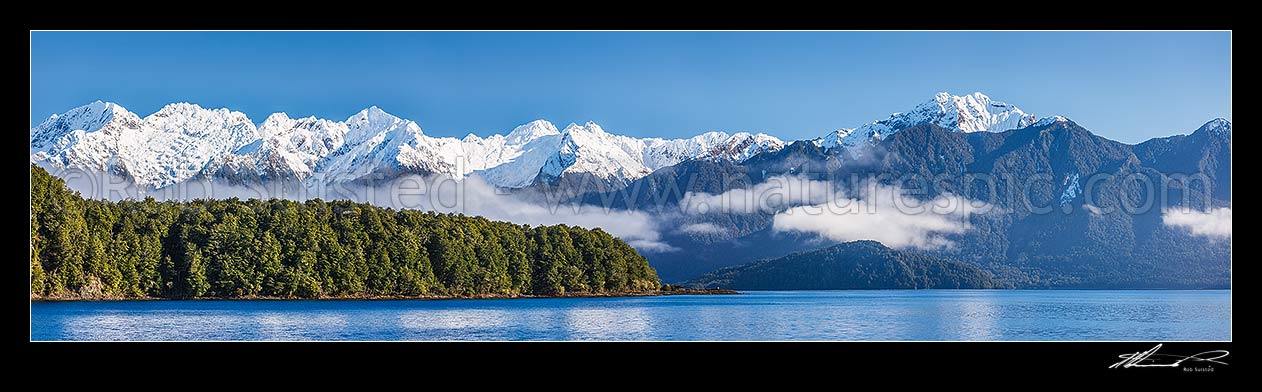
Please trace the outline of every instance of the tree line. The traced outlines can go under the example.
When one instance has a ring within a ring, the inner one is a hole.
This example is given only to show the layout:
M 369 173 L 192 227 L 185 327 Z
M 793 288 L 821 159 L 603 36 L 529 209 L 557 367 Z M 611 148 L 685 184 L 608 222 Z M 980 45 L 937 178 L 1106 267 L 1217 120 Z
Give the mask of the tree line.
M 657 290 L 661 282 L 645 258 L 624 242 L 603 231 L 563 225 L 541 226 L 520 225 L 461 215 L 385 208 L 346 201 L 226 200 L 157 201 L 152 198 L 114 202 L 84 198 L 68 188 L 63 181 L 32 164 L 31 193 L 31 296 L 59 298 L 176 298 L 287 297 L 306 298 L 392 296 L 557 295 L 569 293 L 617 293 Z

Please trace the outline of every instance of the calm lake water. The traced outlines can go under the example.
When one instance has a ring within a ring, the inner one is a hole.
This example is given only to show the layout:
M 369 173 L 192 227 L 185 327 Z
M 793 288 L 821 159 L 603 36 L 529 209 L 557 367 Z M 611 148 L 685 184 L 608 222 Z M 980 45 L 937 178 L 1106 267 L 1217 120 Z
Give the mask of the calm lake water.
M 880 291 L 811 291 L 749 292 L 739 295 L 481 300 L 207 301 L 40 302 L 31 307 L 31 340 L 612 340 L 947 340 L 1231 340 L 1231 291 L 1179 291 L 884 290 Z

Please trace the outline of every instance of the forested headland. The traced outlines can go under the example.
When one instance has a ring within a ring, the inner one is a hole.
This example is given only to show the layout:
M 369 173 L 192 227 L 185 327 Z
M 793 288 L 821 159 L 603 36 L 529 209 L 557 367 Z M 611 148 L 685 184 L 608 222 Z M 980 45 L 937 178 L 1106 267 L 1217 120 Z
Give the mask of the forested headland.
M 732 289 L 765 290 L 845 290 L 868 289 L 985 289 L 1007 287 L 1004 283 L 994 279 L 992 274 L 968 263 L 916 253 L 891 249 L 876 241 L 860 240 L 840 244 L 820 249 L 794 253 L 780 258 L 763 260 L 747 264 L 719 269 L 682 284 L 693 287 L 723 287 Z
M 349 201 L 227 200 L 157 201 L 151 198 L 115 202 L 83 198 L 41 167 L 31 165 L 31 296 L 40 299 L 211 298 L 327 298 L 529 296 L 628 294 L 658 291 L 661 282 L 645 258 L 624 242 L 603 231 L 563 225 L 543 226 L 520 225 L 461 215 L 383 208 Z

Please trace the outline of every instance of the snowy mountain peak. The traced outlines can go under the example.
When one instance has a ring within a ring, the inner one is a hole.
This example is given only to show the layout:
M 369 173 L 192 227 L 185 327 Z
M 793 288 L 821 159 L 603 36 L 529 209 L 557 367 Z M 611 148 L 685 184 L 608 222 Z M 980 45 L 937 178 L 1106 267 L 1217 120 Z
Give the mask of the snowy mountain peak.
M 418 137 L 423 134 L 419 125 L 412 121 L 403 119 L 386 112 L 375 105 L 362 110 L 348 118 L 345 122 L 348 128 L 346 139 L 347 143 L 359 144 L 371 139 L 390 138 L 405 138 Z M 385 136 L 388 134 L 400 134 L 397 136 Z
M 199 105 L 187 102 L 178 102 L 176 103 L 171 103 L 164 106 L 158 111 L 150 115 L 150 117 L 155 116 L 165 117 L 180 114 L 191 114 L 206 110 Z
M 1196 132 L 1204 131 L 1219 134 L 1225 134 L 1229 135 L 1231 132 L 1231 122 L 1223 118 L 1215 118 L 1200 127 Z
M 177 125 L 184 125 L 191 121 L 230 123 L 230 122 L 250 124 L 250 128 L 254 128 L 253 124 L 243 112 L 231 111 L 225 108 L 213 109 L 204 108 L 197 104 L 182 102 L 166 105 L 158 111 L 144 118 L 147 123 L 166 126 Z
M 517 145 L 524 144 L 542 137 L 559 134 L 560 133 L 555 126 L 551 122 L 540 119 L 519 126 L 513 129 L 506 137 L 505 143 Z
M 319 161 L 343 145 L 348 129 L 345 123 L 319 119 L 313 116 L 297 119 L 290 118 L 286 113 L 280 112 L 271 115 L 259 126 L 260 142 L 251 144 L 234 154 L 253 156 L 233 157 L 235 161 L 250 162 L 252 169 L 237 169 L 254 171 L 261 178 L 278 173 L 300 178 L 311 174 Z
M 644 141 L 623 136 L 612 135 L 606 132 L 596 123 L 589 121 L 583 125 L 572 123 L 562 130 L 559 144 L 538 172 L 541 179 L 546 182 L 550 182 L 568 173 L 585 173 L 610 183 L 624 182 L 647 175 L 650 170 L 645 165 L 642 153 L 645 148 Z
M 998 132 L 1029 126 L 1035 122 L 1035 116 L 1026 113 L 1013 105 L 993 100 L 980 92 L 959 96 L 942 92 L 934 95 L 933 99 L 919 104 L 910 111 L 893 113 L 889 118 L 863 125 L 841 138 L 840 144 L 849 147 L 857 146 L 881 140 L 898 131 L 916 125 L 930 123 L 944 128 L 966 133 L 987 131 Z
M 944 104 L 951 101 L 953 97 L 950 93 L 946 92 L 939 92 L 934 95 L 934 100 L 940 104 Z M 978 92 L 973 94 L 981 95 L 982 94 Z
M 742 162 L 756 155 L 764 152 L 777 151 L 783 148 L 785 144 L 782 140 L 763 133 L 752 134 L 745 132 L 738 132 L 717 141 L 717 145 L 700 157 L 708 159 L 730 160 L 736 162 Z M 706 140 L 701 143 L 713 145 L 714 141 Z M 720 133 L 715 137 L 727 134 Z
M 378 132 L 399 129 L 409 129 L 417 133 L 421 132 L 419 125 L 412 121 L 400 118 L 389 113 L 374 105 L 364 109 L 348 118 L 345 122 L 352 131 L 374 131 Z
M 812 141 L 815 145 L 821 147 L 826 151 L 830 149 L 838 147 L 842 144 L 842 139 L 853 132 L 854 129 L 843 128 L 828 133 Z
M 33 135 L 38 131 L 62 133 L 75 130 L 94 131 L 98 130 L 118 117 L 128 117 L 137 118 L 135 115 L 115 103 L 97 100 L 91 103 L 70 110 L 62 114 L 53 114 L 39 125 L 31 129 Z
M 31 131 L 32 161 L 59 167 L 73 167 L 127 175 L 140 185 L 160 187 L 189 180 L 200 174 L 219 159 L 227 156 L 260 139 L 259 134 L 253 123 L 242 113 L 221 109 L 205 109 L 195 104 L 181 103 L 167 105 L 157 112 L 142 119 L 113 103 L 94 102 L 49 119 Z
M 291 129 L 294 128 L 296 121 L 283 112 L 278 112 L 270 115 L 258 126 L 259 132 L 265 136 L 273 133 Z
M 80 114 L 95 113 L 106 115 L 113 115 L 119 113 L 130 113 L 124 108 L 115 103 L 98 100 L 71 111 L 72 112 L 78 110 Z M 51 118 L 56 118 L 59 116 L 55 114 Z
M 283 112 L 277 112 L 270 115 L 264 120 L 263 124 L 272 123 L 276 124 L 280 124 L 292 122 L 292 118 Z
M 66 162 L 66 156 L 56 156 L 58 151 L 70 150 L 73 146 L 86 139 L 90 139 L 94 143 L 113 143 L 119 137 L 136 137 L 133 133 L 141 127 L 142 119 L 120 106 L 110 102 L 97 101 L 75 108 L 59 115 L 55 114 L 30 130 L 32 161 L 47 160 Z M 102 156 L 101 147 L 80 152 L 89 157 L 91 167 L 101 166 L 106 158 Z
M 96 130 L 99 126 L 108 122 L 119 114 L 132 114 L 121 106 L 111 102 L 105 102 L 98 100 L 91 103 L 72 109 L 61 115 L 55 114 L 51 115 L 45 122 L 59 120 L 74 120 L 76 123 L 84 125 L 75 129 L 92 130 Z
M 691 141 L 697 143 L 712 145 L 728 140 L 730 138 L 736 137 L 745 138 L 752 137 L 749 133 L 741 132 L 731 135 L 725 132 L 719 131 L 708 131 L 688 139 Z
M 1025 113 L 1015 106 L 1002 102 L 994 101 L 989 97 L 979 92 L 961 96 L 954 96 L 944 92 L 937 93 L 933 100 L 919 105 L 907 115 L 927 120 L 945 128 L 958 130 L 962 132 L 1001 131 L 1028 126 L 1034 122 L 1034 116 Z
M 1046 117 L 1039 120 L 1033 125 L 1036 126 L 1043 126 L 1050 125 L 1055 123 L 1068 122 L 1069 120 L 1063 116 L 1057 115 L 1053 115 L 1055 116 Z
M 166 105 L 157 112 L 144 118 L 146 122 L 157 125 L 166 126 L 177 126 L 184 125 L 191 121 L 196 121 L 225 123 L 247 123 L 251 129 L 255 128 L 253 124 L 244 113 L 230 110 L 225 108 L 212 109 L 204 108 L 197 104 L 184 102 Z
M 167 133 L 183 133 L 193 137 L 207 138 L 212 140 L 219 139 L 224 139 L 234 145 L 239 143 L 238 148 L 258 137 L 257 130 L 252 121 L 242 112 L 231 111 L 225 108 L 215 109 L 207 109 L 193 103 L 177 103 L 167 105 L 155 113 L 143 119 L 147 126 L 159 131 Z
M 345 121 L 349 124 L 362 123 L 387 124 L 391 124 L 396 122 L 403 121 L 399 118 L 389 113 L 374 105 L 360 111 L 350 117 Z
M 561 134 L 566 135 L 577 133 L 584 133 L 600 135 L 607 135 L 608 133 L 599 125 L 593 121 L 589 121 L 580 126 L 576 123 L 570 123 L 565 129 L 561 131 Z

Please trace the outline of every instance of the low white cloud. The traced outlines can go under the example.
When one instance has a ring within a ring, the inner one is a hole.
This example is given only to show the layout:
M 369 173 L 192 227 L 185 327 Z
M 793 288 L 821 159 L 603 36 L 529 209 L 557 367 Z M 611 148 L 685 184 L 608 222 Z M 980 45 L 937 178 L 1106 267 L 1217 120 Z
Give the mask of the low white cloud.
M 634 239 L 626 241 L 630 246 L 641 252 L 650 253 L 663 253 L 679 251 L 680 249 L 662 241 L 642 239 Z
M 709 223 L 696 223 L 692 224 L 687 224 L 679 228 L 680 232 L 691 234 L 717 234 L 726 232 L 724 229 L 716 225 Z
M 551 204 L 542 200 L 528 200 L 523 196 L 505 194 L 477 177 L 471 177 L 461 180 L 433 177 L 406 177 L 391 182 L 389 190 L 377 189 L 378 195 L 373 197 L 377 205 L 387 205 L 399 208 L 413 208 L 444 212 L 453 212 L 522 224 L 543 225 L 563 224 L 588 228 L 599 228 L 625 241 L 630 245 L 643 252 L 670 252 L 678 249 L 661 240 L 660 225 L 652 215 L 638 211 L 604 209 L 599 207 L 562 204 Z M 382 200 L 382 194 L 390 198 Z
M 159 200 L 190 200 L 200 198 L 249 198 L 266 199 L 277 198 L 302 201 L 318 198 L 325 200 L 349 200 L 398 209 L 414 209 L 447 213 L 456 213 L 521 224 L 542 225 L 563 224 L 588 228 L 599 228 L 625 241 L 642 252 L 664 252 L 678 249 L 662 241 L 661 224 L 653 215 L 642 212 L 550 203 L 543 199 L 501 192 L 476 176 L 459 180 L 438 176 L 404 176 L 370 186 L 349 184 L 325 185 L 313 180 L 302 184 L 272 182 L 266 185 L 242 186 L 220 181 L 194 180 L 161 189 L 142 191 L 125 178 L 108 174 L 79 171 L 58 171 L 52 173 L 66 179 L 69 186 L 89 198 L 116 200 L 151 196 Z
M 772 213 L 796 205 L 823 203 L 831 199 L 833 188 L 829 182 L 811 180 L 797 176 L 775 176 L 751 187 L 728 190 L 720 194 L 714 194 L 699 192 L 687 192 L 680 202 L 680 209 L 687 214 L 704 214 L 712 212 L 729 213 L 750 213 L 761 212 Z
M 930 200 L 922 200 L 909 196 L 900 188 L 883 186 L 870 186 L 865 188 L 859 198 L 841 197 L 827 203 L 795 207 L 774 215 L 773 230 L 813 233 L 834 241 L 875 240 L 893 248 L 914 248 L 929 249 L 953 246 L 947 235 L 965 233 L 970 227 L 968 220 L 970 216 L 995 211 L 991 205 L 950 194 L 944 194 Z
M 1231 237 L 1232 215 L 1232 208 L 1219 208 L 1203 211 L 1187 208 L 1174 208 L 1164 210 L 1162 216 L 1163 225 L 1187 228 L 1192 234 L 1206 237 L 1223 239 Z

